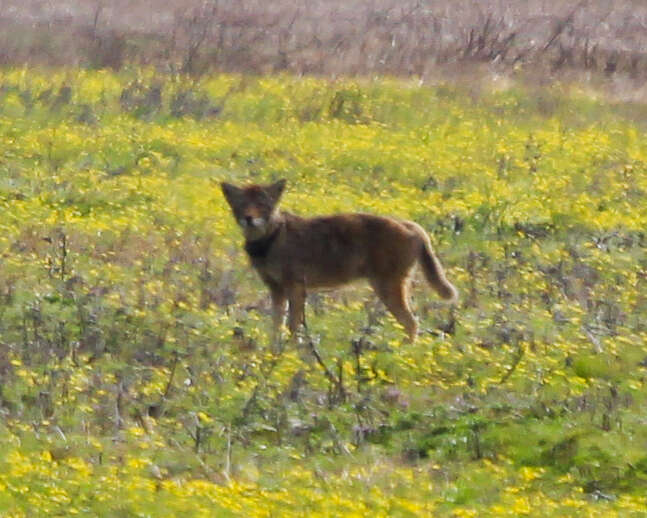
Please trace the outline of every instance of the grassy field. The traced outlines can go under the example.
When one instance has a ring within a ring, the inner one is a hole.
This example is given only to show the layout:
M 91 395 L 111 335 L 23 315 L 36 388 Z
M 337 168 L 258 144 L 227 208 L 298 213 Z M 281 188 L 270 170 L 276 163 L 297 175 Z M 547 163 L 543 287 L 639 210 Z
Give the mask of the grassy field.
M 0 513 L 4 516 L 489 516 L 645 516 L 647 478 L 646 373 L 647 303 L 647 143 L 641 106 L 615 106 L 577 89 L 466 88 L 392 80 L 350 81 L 221 75 L 193 80 L 139 69 L 118 73 L 23 69 L 0 71 L 0 350 Z M 454 309 L 444 305 L 417 275 L 412 292 L 422 331 L 416 345 L 404 344 L 402 331 L 364 284 L 310 296 L 307 312 L 309 339 L 304 345 L 287 344 L 279 351 L 269 346 L 270 315 L 266 290 L 247 264 L 240 235 L 218 186 L 220 180 L 265 182 L 288 178 L 283 207 L 304 215 L 358 210 L 410 218 L 425 227 L 462 298 Z

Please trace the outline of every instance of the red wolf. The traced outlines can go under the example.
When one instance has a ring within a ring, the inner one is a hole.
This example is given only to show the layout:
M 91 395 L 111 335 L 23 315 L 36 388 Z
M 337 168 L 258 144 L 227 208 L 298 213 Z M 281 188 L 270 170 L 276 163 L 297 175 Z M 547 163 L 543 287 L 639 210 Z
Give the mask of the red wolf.
M 287 183 L 284 179 L 273 184 L 239 187 L 223 182 L 222 190 L 245 237 L 245 250 L 258 273 L 271 292 L 274 340 L 278 338 L 284 318 L 286 301 L 290 301 L 288 326 L 293 336 L 304 322 L 304 312 L 306 289 L 341 285 L 360 278 L 366 278 L 384 304 L 405 329 L 411 342 L 417 335 L 417 322 L 410 309 L 407 296 L 408 278 L 415 264 L 419 262 L 429 284 L 446 300 L 455 301 L 458 295 L 456 288 L 447 280 L 440 262 L 433 252 L 428 235 L 418 224 L 410 221 L 359 213 L 343 214 L 305 218 L 278 209 L 278 202 Z

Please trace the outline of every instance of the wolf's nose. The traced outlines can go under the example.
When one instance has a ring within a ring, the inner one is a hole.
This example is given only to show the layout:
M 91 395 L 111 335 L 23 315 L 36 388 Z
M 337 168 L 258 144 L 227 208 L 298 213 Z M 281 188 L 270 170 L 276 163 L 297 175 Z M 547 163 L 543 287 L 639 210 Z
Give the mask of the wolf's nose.
M 245 216 L 245 221 L 248 226 L 253 226 L 254 218 L 250 216 Z

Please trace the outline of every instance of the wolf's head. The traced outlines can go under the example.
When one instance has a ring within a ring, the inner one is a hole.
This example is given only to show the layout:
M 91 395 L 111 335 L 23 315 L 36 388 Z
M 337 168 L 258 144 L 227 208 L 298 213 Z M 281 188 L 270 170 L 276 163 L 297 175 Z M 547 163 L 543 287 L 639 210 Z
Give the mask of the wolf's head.
M 244 187 L 238 187 L 225 182 L 220 183 L 225 197 L 232 210 L 239 225 L 243 230 L 247 241 L 258 239 L 269 233 L 272 229 L 272 223 L 278 215 L 277 205 L 286 185 L 286 180 L 282 179 L 277 182 L 269 185 L 252 185 Z

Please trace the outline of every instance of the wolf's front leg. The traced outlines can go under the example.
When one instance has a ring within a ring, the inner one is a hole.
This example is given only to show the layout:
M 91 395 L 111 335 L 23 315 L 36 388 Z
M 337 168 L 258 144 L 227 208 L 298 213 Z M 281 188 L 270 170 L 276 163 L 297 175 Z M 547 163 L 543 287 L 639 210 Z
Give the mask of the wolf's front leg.
M 272 311 L 273 326 L 272 329 L 272 344 L 275 345 L 279 344 L 280 338 L 281 328 L 283 324 L 285 315 L 285 307 L 287 298 L 283 289 L 276 287 L 271 289 Z
M 291 285 L 289 291 L 289 314 L 288 325 L 293 339 L 297 339 L 297 334 L 303 324 L 305 324 L 305 308 L 306 292 L 304 283 L 296 283 Z

